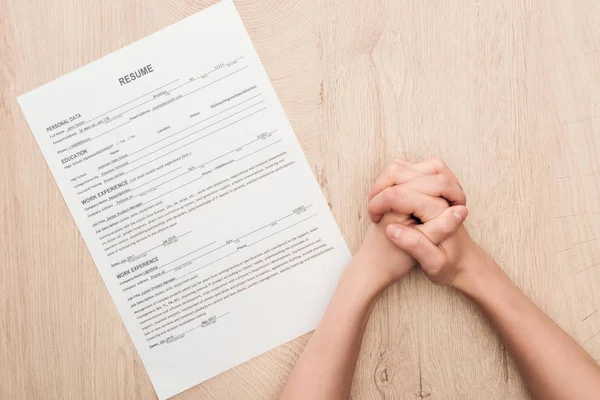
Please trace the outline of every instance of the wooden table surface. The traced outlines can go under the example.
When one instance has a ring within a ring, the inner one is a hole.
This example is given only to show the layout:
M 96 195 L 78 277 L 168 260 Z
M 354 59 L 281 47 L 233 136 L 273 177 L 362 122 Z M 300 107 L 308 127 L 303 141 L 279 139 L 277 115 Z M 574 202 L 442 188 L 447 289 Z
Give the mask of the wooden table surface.
M 370 185 L 386 164 L 395 157 L 416 161 L 432 155 L 441 156 L 461 179 L 469 200 L 468 229 L 527 294 L 587 349 L 595 359 L 600 358 L 600 29 L 600 3 L 595 0 L 418 1 L 414 0 L 236 0 L 237 7 L 349 246 L 356 252 L 369 221 L 364 209 Z M 150 381 L 21 112 L 15 97 L 211 5 L 214 1 L 174 0 L 132 1 L 0 0 L 0 399 L 151 399 L 155 397 Z M 511 358 L 476 308 L 453 290 L 433 286 L 417 271 L 386 292 L 370 319 L 351 394 L 354 399 L 520 399 L 528 398 Z M 306 335 L 183 393 L 178 399 L 275 399 L 310 335 Z

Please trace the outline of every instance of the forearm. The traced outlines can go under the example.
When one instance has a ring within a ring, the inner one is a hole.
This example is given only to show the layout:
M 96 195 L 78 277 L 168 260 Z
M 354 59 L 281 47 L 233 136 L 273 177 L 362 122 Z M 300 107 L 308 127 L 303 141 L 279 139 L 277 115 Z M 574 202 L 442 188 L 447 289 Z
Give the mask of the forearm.
M 537 399 L 591 399 L 600 394 L 600 370 L 594 360 L 563 330 L 541 311 L 511 280 L 489 256 L 482 251 L 468 261 L 477 264 L 469 266 L 472 273 L 457 283 L 456 287 L 476 302 L 489 319 L 515 360 L 522 374 L 524 380 L 532 396 Z
M 368 276 L 364 276 L 365 268 L 359 264 L 360 260 L 354 259 L 344 272 L 330 303 L 322 319 L 297 363 L 281 395 L 281 400 L 304 399 L 326 400 L 348 399 L 355 367 L 368 318 L 383 288 L 374 286 Z

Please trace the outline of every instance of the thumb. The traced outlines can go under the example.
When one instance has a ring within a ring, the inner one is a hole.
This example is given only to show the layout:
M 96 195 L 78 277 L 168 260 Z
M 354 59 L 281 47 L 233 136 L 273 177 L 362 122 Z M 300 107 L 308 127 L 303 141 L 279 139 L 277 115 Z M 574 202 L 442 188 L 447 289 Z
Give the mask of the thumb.
M 453 235 L 458 229 L 466 217 L 467 213 L 466 207 L 462 206 L 457 206 L 449 208 L 437 217 L 423 225 L 420 225 L 415 228 L 403 225 L 395 224 L 391 224 L 386 227 L 386 233 L 389 239 L 399 248 L 410 255 L 417 260 L 421 267 L 428 271 L 438 271 L 446 265 L 447 261 L 447 256 L 443 250 L 437 245 Z
M 408 226 L 396 224 L 391 224 L 386 227 L 386 233 L 389 239 L 399 248 L 411 256 L 425 269 L 434 269 L 441 268 L 446 264 L 447 258 L 445 253 L 439 247 L 434 244 L 420 231 L 414 228 Z
M 446 209 L 439 215 L 433 219 L 421 225 L 416 226 L 416 229 L 420 230 L 433 244 L 437 245 L 455 234 L 466 218 L 468 214 L 468 210 L 465 206 L 457 205 Z

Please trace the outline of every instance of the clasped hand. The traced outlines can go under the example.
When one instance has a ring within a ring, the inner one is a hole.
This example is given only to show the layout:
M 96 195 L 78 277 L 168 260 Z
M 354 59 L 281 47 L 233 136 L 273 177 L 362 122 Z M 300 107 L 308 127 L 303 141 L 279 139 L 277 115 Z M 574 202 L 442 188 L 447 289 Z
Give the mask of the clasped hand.
M 350 268 L 368 268 L 363 273 L 364 279 L 372 283 L 374 290 L 381 292 L 387 287 L 407 274 L 417 263 L 432 282 L 442 285 L 456 285 L 462 277 L 466 263 L 463 261 L 476 246 L 470 238 L 462 224 L 468 213 L 465 194 L 457 178 L 441 160 L 434 158 L 421 163 L 411 163 L 399 160 L 394 161 L 376 181 L 369 197 L 368 212 L 373 224 L 369 227 L 362 245 Z

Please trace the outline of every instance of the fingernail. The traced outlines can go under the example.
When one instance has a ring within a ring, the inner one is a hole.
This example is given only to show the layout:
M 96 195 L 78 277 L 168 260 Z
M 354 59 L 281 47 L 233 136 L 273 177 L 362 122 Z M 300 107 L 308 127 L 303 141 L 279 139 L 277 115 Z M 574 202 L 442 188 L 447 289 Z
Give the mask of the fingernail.
M 457 221 L 462 222 L 465 216 L 464 214 L 465 214 L 463 209 L 459 209 L 454 211 L 453 214 L 457 220 Z
M 398 238 L 401 234 L 403 230 L 403 228 L 399 225 L 390 225 L 392 232 L 392 234 L 394 238 Z

